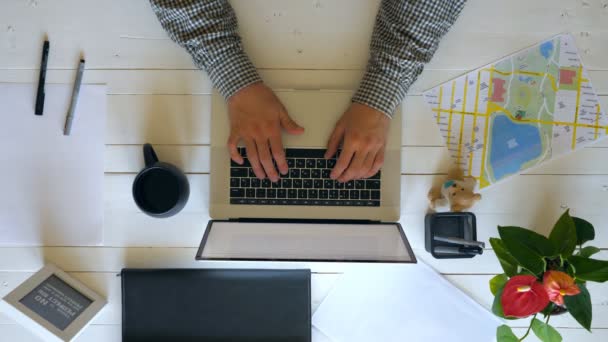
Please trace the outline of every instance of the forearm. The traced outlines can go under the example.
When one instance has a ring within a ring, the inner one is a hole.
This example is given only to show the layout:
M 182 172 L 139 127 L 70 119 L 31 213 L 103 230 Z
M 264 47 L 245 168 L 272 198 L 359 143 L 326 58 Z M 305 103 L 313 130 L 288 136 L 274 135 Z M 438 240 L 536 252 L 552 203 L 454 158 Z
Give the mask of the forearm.
M 247 85 L 260 81 L 260 76 L 244 51 L 240 37 L 237 31 L 237 21 L 235 13 L 227 0 L 207 0 L 203 1 L 191 0 L 150 0 L 153 9 L 161 24 L 173 41 L 185 48 L 192 57 L 196 65 L 207 72 L 213 84 L 226 99 Z
M 422 71 L 425 64 L 429 62 L 436 50 L 441 38 L 453 24 L 460 13 L 466 0 L 382 0 L 376 19 L 370 47 L 370 56 L 365 74 L 358 90 L 353 98 L 353 102 L 365 104 L 386 114 L 391 116 L 395 109 L 403 100 L 410 86 Z

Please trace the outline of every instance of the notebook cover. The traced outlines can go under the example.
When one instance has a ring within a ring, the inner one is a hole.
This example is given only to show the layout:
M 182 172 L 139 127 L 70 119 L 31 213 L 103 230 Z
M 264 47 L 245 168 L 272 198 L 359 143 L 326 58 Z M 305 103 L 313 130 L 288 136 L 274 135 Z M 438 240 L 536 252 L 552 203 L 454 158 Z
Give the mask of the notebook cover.
M 311 340 L 311 325 L 310 270 L 207 269 L 123 269 L 121 273 L 122 277 L 122 327 L 123 341 L 269 341 L 303 341 L 307 342 Z

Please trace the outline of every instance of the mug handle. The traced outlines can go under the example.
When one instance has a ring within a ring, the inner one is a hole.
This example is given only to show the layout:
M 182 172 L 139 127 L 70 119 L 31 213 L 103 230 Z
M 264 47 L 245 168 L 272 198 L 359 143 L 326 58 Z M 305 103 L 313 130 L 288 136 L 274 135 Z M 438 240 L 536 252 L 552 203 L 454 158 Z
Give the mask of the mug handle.
M 143 152 L 145 164 L 146 167 L 149 167 L 158 162 L 158 158 L 151 144 L 147 143 L 143 145 Z

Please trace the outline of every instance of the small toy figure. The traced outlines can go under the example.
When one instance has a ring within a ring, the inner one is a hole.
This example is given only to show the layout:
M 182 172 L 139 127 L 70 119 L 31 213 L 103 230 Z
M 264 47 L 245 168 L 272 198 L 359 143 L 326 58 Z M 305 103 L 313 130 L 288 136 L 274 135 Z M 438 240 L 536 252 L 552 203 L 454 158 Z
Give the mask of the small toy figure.
M 428 197 L 430 204 L 430 208 L 434 210 L 440 207 L 445 207 L 449 206 L 449 210 L 455 212 L 459 212 L 468 210 L 477 202 L 481 199 L 481 195 L 474 192 L 476 184 L 475 178 L 471 177 L 464 177 L 461 179 L 449 179 L 441 185 L 441 189 L 433 188 L 429 192 Z

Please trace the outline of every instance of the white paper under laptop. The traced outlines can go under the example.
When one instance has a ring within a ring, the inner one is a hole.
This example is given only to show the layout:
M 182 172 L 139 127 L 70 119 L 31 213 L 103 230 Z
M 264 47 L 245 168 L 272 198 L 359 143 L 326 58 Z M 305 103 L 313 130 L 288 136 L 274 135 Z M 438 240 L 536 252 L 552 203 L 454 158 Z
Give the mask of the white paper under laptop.
M 0 174 L 0 245 L 7 246 L 38 245 L 84 246 L 101 244 L 103 237 L 103 214 L 104 142 L 106 122 L 106 88 L 102 85 L 82 85 L 70 136 L 63 136 L 63 128 L 72 93 L 72 84 L 47 84 L 43 116 L 34 115 L 34 105 L 36 97 L 36 84 L 0 84 L 0 152 L 2 163 Z
M 461 342 L 494 341 L 496 328 L 501 322 L 493 314 L 469 297 L 424 263 L 404 266 L 398 265 L 357 266 L 345 271 L 313 316 L 312 324 L 335 342 L 367 342 L 371 341 L 394 342 L 419 342 L 440 341 Z

